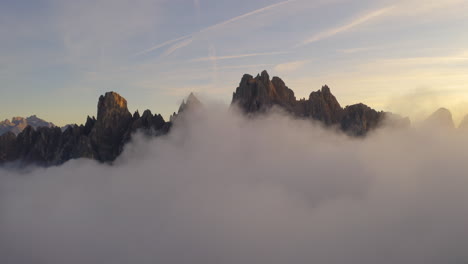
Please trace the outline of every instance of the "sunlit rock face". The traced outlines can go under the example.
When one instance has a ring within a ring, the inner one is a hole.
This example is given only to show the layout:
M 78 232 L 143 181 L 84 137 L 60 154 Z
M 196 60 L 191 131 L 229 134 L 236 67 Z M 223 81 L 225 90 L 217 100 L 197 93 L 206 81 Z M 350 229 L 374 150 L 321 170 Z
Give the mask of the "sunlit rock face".
M 448 109 L 444 108 L 440 108 L 431 115 L 424 121 L 423 125 L 425 126 L 429 126 L 441 128 L 451 129 L 455 128 L 455 127 L 451 112 Z
M 233 95 L 232 103 L 239 106 L 246 113 L 264 112 L 274 106 L 278 106 L 297 117 L 310 119 L 320 121 L 328 126 L 336 126 L 348 134 L 355 136 L 365 136 L 369 131 L 378 127 L 382 124 L 385 118 L 385 113 L 377 111 L 363 104 L 359 104 L 348 106 L 343 109 L 335 97 L 331 92 L 329 87 L 325 85 L 319 90 L 311 93 L 308 99 L 296 100 L 294 92 L 286 86 L 284 82 L 279 78 L 274 76 L 270 82 L 268 73 L 264 70 L 261 74 L 254 78 L 249 74 L 244 75 L 236 91 Z M 399 122 L 403 124 L 407 122 Z

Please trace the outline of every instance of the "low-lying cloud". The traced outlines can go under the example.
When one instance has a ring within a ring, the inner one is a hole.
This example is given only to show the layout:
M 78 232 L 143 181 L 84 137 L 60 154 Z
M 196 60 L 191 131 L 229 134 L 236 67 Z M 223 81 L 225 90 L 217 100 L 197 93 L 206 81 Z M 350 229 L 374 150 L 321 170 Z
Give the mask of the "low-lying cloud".
M 87 160 L 76 160 L 59 167 L 30 169 L 26 172 L 7 170 L 0 171 L 0 263 L 70 263 L 201 263 L 245 263 L 318 263 L 395 264 L 468 263 L 468 174 L 467 163 L 468 135 L 454 131 L 409 129 L 405 130 L 382 129 L 363 139 L 352 139 L 324 129 L 309 121 L 293 120 L 278 113 L 253 119 L 245 118 L 235 112 L 207 106 L 178 120 L 169 136 L 153 139 L 137 136 L 112 167 Z

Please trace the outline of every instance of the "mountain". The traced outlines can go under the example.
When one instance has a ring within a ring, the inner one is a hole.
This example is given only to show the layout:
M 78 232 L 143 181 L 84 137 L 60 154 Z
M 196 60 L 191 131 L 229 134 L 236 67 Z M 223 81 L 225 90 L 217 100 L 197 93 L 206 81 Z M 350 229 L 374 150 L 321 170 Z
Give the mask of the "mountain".
M 52 127 L 56 126 L 52 123 L 39 118 L 35 115 L 26 118 L 20 117 L 13 117 L 11 121 L 7 119 L 1 122 L 0 123 L 0 135 L 1 135 L 7 132 L 11 132 L 17 135 L 22 131 L 28 126 L 30 126 L 34 128 L 45 127 Z
M 122 151 L 124 146 L 130 139 L 132 134 L 138 130 L 149 135 L 158 135 L 165 134 L 169 131 L 170 123 L 164 121 L 161 115 L 154 115 L 147 109 L 141 117 L 137 111 L 133 116 L 128 110 L 126 100 L 115 92 L 109 92 L 99 98 L 97 110 L 97 119 L 88 116 L 85 125 L 70 125 L 63 131 L 58 127 L 41 127 L 35 128 L 29 125 L 17 135 L 12 132 L 7 132 L 0 136 L 0 163 L 15 161 L 26 164 L 34 164 L 43 166 L 58 165 L 71 159 L 84 158 L 94 159 L 103 162 L 112 162 Z
M 451 129 L 455 128 L 455 125 L 452 116 L 451 112 L 447 109 L 445 108 L 440 108 L 428 117 L 423 123 L 424 126 L 430 126 L 442 128 L 447 128 Z
M 172 122 L 182 113 L 189 110 L 196 109 L 202 106 L 202 103 L 197 99 L 193 93 L 190 93 L 186 100 L 183 100 L 181 104 L 177 113 L 174 112 L 170 117 L 170 121 Z
M 0 163 L 11 162 L 17 162 L 21 164 L 33 164 L 44 166 L 59 165 L 71 159 L 86 158 L 110 163 L 116 159 L 123 150 L 124 146 L 131 138 L 133 134 L 137 131 L 149 136 L 158 136 L 167 134 L 170 130 L 173 121 L 180 117 L 186 110 L 199 108 L 202 104 L 192 93 L 180 106 L 178 112 L 173 114 L 170 121 L 166 122 L 160 114 L 152 114 L 150 110 L 145 110 L 141 115 L 137 110 L 132 116 L 127 107 L 127 101 L 117 93 L 109 92 L 104 95 L 100 96 L 97 105 L 97 118 L 88 116 L 84 125 L 68 125 L 62 128 L 56 127 L 49 123 L 43 127 L 35 116 L 25 120 L 29 123 L 17 135 L 13 132 L 9 131 L 0 136 Z M 352 136 L 364 136 L 370 131 L 382 125 L 409 126 L 409 119 L 389 113 L 379 112 L 361 103 L 353 105 L 342 107 L 326 85 L 319 90 L 311 93 L 308 99 L 297 100 L 294 94 L 279 77 L 270 78 L 268 72 L 264 71 L 255 77 L 245 74 L 233 95 L 232 105 L 237 106 L 248 115 L 254 115 L 264 113 L 274 107 L 278 107 L 298 118 L 314 120 L 322 123 L 326 126 L 337 128 Z
M 462 121 L 459 126 L 460 129 L 467 129 L 468 131 L 468 115 L 466 115 Z
M 267 111 L 274 106 L 282 108 L 294 116 L 301 118 L 305 118 L 319 121 L 328 126 L 335 126 L 350 135 L 357 136 L 364 136 L 370 131 L 382 125 L 388 116 L 392 116 L 392 121 L 395 125 L 404 126 L 409 126 L 409 119 L 399 118 L 391 113 L 379 112 L 361 103 L 342 108 L 328 86 L 324 86 L 319 90 L 311 93 L 308 99 L 297 100 L 293 91 L 286 86 L 283 80 L 278 77 L 274 77 L 270 80 L 268 72 L 264 71 L 255 77 L 247 74 L 243 76 L 239 85 L 233 95 L 232 104 L 239 106 L 241 110 L 248 114 L 262 113 Z

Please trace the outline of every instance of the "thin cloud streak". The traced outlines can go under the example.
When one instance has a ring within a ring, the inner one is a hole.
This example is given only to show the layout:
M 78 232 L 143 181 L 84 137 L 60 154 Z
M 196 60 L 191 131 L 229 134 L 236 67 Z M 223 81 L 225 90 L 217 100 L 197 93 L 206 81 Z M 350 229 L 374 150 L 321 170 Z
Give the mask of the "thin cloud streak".
M 274 68 L 274 70 L 278 72 L 285 73 L 293 72 L 300 69 L 301 68 L 305 65 L 311 61 L 309 60 L 300 60 L 296 61 L 293 61 L 280 64 L 276 65 Z
M 388 7 L 376 10 L 369 13 L 356 19 L 345 25 L 339 27 L 324 31 L 320 32 L 304 41 L 297 46 L 298 47 L 313 43 L 321 40 L 329 38 L 336 35 L 347 31 L 357 26 L 376 18 L 381 16 L 385 14 L 389 11 L 394 8 L 393 5 L 392 7 Z
M 146 54 L 155 50 L 159 49 L 163 47 L 179 41 L 192 37 L 192 35 L 185 35 L 185 36 L 170 40 L 147 49 L 134 54 L 133 56 L 138 56 Z
M 191 62 L 200 62 L 217 60 L 221 60 L 236 59 L 250 57 L 260 56 L 275 55 L 282 54 L 286 54 L 289 52 L 271 52 L 267 53 L 258 53 L 240 54 L 236 55 L 220 56 L 212 56 L 199 58 L 197 59 L 191 60 Z
M 189 38 L 185 39 L 181 40 L 183 41 L 177 42 L 169 47 L 162 55 L 163 56 L 167 56 L 171 54 L 177 50 L 184 47 L 189 45 L 193 40 L 193 38 Z
M 206 32 L 211 30 L 218 29 L 224 26 L 245 18 L 249 17 L 253 15 L 257 14 L 288 4 L 298 0 L 288 0 L 274 4 L 261 8 L 233 18 L 227 20 L 213 25 L 192 33 L 175 39 L 170 40 L 147 49 L 139 52 L 133 56 L 140 56 L 158 49 L 171 44 L 185 39 L 191 37 L 193 38 L 195 35 Z
M 225 21 L 206 28 L 199 31 L 199 33 L 201 33 L 218 28 L 234 22 L 248 17 L 257 14 L 279 7 L 292 2 L 296 1 L 298 0 L 289 0 L 285 1 L 270 5 L 250 12 L 233 18 Z

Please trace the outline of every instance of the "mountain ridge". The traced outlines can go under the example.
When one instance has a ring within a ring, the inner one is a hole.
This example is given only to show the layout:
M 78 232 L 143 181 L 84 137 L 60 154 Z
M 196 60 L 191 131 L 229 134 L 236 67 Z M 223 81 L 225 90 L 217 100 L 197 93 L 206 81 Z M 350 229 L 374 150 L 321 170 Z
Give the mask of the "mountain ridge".
M 381 111 L 379 112 L 361 103 L 347 106 L 343 109 L 327 85 L 322 86 L 320 90 L 311 92 L 308 99 L 303 99 L 297 100 L 294 94 L 294 91 L 287 87 L 284 81 L 275 76 L 271 80 L 267 71 L 263 71 L 254 78 L 252 75 L 246 74 L 243 76 L 241 81 L 233 94 L 232 103 L 238 105 L 241 110 L 248 114 L 262 113 L 275 106 L 279 107 L 296 117 L 315 120 L 323 123 L 327 126 L 335 126 L 347 134 L 354 136 L 364 136 L 370 131 L 382 125 L 388 113 Z M 409 119 L 405 118 L 400 118 L 400 120 L 396 120 L 395 124 L 402 125 L 409 125 Z M 395 119 L 398 118 L 392 114 Z
M 40 127 L 26 126 L 18 135 L 9 131 L 0 136 L 0 164 L 11 162 L 16 162 L 20 164 L 33 164 L 41 166 L 50 166 L 59 165 L 71 159 L 86 158 L 96 160 L 100 162 L 111 163 L 121 154 L 125 145 L 136 131 L 141 131 L 144 135 L 153 136 L 160 136 L 169 133 L 173 122 L 186 111 L 200 107 L 202 104 L 192 92 L 187 99 L 182 102 L 177 113 L 174 113 L 168 122 L 159 114 L 152 114 L 151 110 L 146 110 L 140 115 L 139 111 L 131 114 L 127 107 L 127 100 L 115 92 L 108 92 L 99 97 L 97 107 L 97 118 L 88 116 L 84 125 L 71 125 L 61 128 L 55 126 L 47 127 Z M 387 112 L 377 111 L 362 103 L 342 107 L 327 85 L 322 86 L 319 90 L 311 92 L 308 99 L 296 99 L 294 91 L 287 87 L 284 81 L 277 77 L 270 78 L 268 72 L 264 71 L 255 77 L 245 73 L 233 94 L 231 105 L 237 107 L 248 116 L 260 115 L 267 112 L 272 108 L 278 107 L 297 118 L 320 122 L 325 126 L 336 128 L 349 136 L 362 137 L 381 126 L 386 125 L 401 127 L 410 127 L 409 119 Z M 445 109 L 442 114 L 432 114 L 451 121 L 451 113 Z
M 46 121 L 40 118 L 35 115 L 32 115 L 28 117 L 13 117 L 10 122 L 9 118 L 4 120 L 5 121 L 0 121 L 0 135 L 1 135 L 7 132 L 11 132 L 17 135 L 25 129 L 28 125 L 34 127 L 32 128 L 47 127 L 55 127 L 55 125 L 51 122 Z

